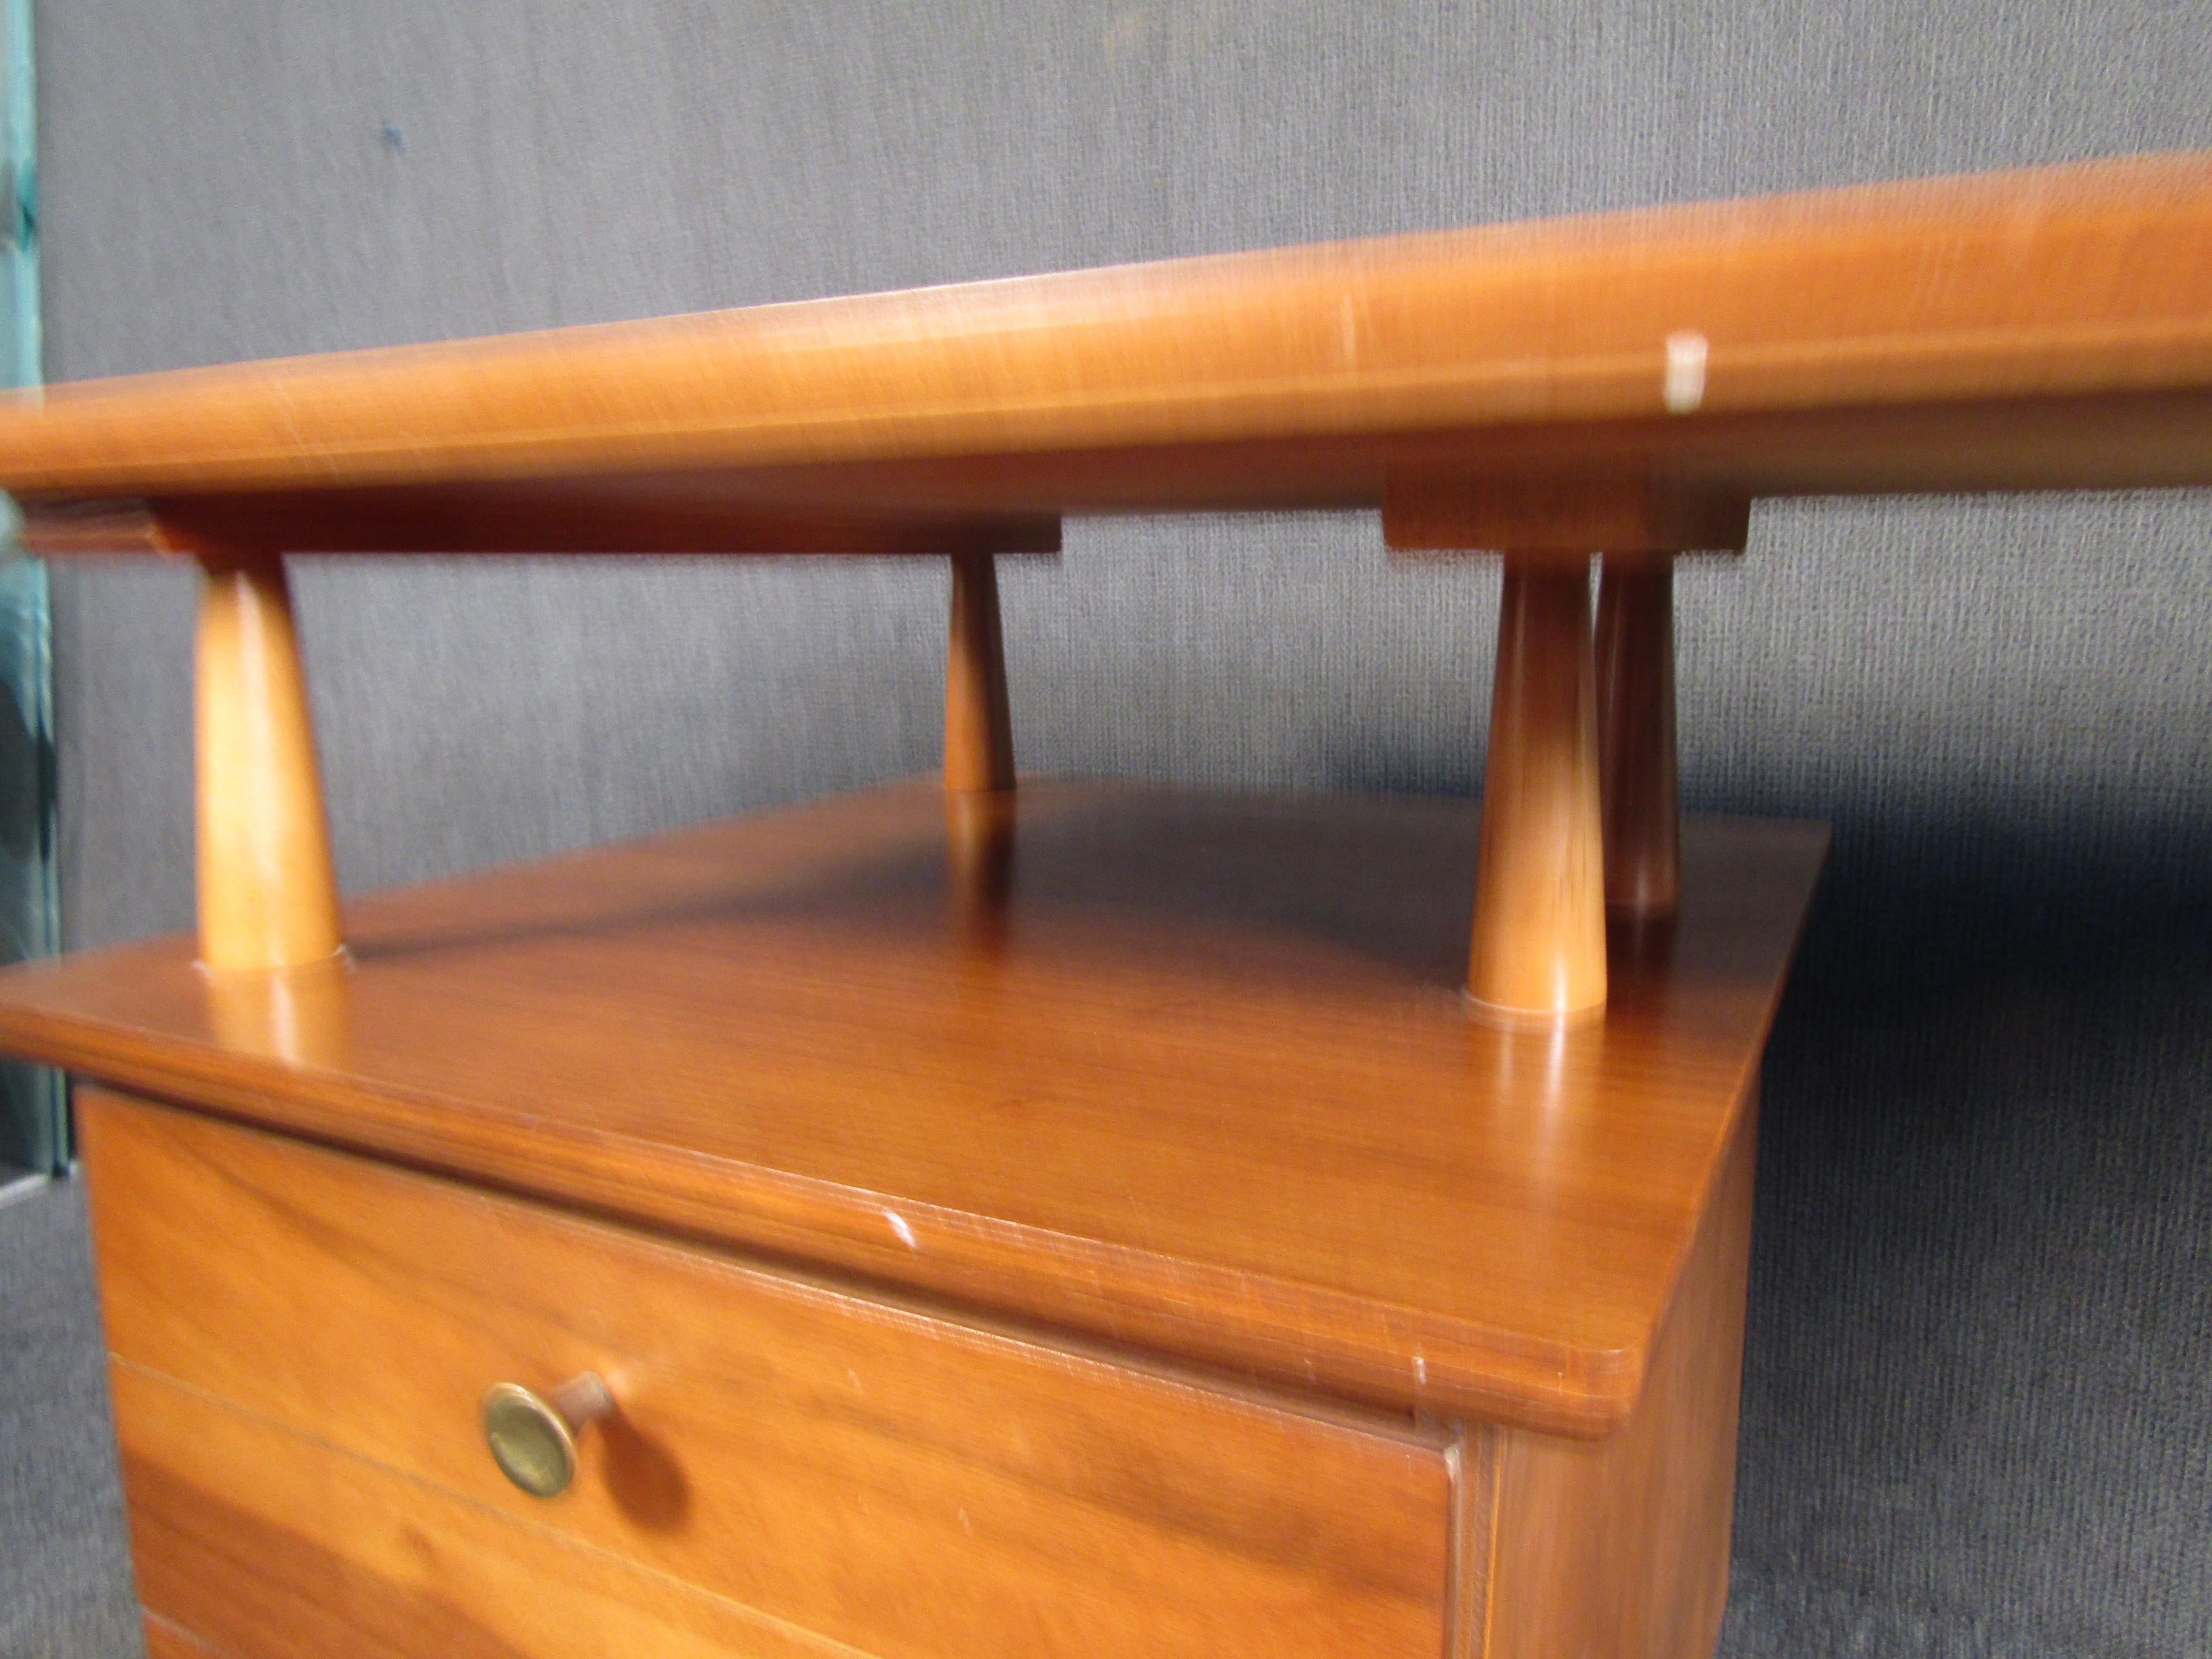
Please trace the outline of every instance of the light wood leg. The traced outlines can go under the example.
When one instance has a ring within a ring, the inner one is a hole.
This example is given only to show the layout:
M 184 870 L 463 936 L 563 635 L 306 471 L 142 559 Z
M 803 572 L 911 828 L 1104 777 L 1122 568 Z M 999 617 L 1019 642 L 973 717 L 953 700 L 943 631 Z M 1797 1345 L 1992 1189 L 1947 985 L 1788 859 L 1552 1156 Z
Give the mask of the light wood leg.
M 1680 823 L 1673 608 L 1673 558 L 1664 554 L 1605 555 L 1597 611 L 1596 647 L 1601 793 L 1607 906 L 1625 916 L 1655 917 L 1672 914 L 1677 904 L 1680 883 Z
M 1603 866 L 1588 556 L 1509 552 L 1505 559 L 1490 743 L 1482 808 L 1468 992 L 1478 1010 L 1504 1024 L 1547 1026 L 1597 1016 L 1607 996 Z
M 273 556 L 232 562 L 204 560 L 198 640 L 197 797 L 199 940 L 202 962 L 214 970 L 287 969 L 331 960 L 342 950 L 343 934 L 312 723 L 288 586 L 281 559 Z
M 951 592 L 946 682 L 944 777 L 947 791 L 963 793 L 1011 790 L 1015 785 L 1014 764 L 995 568 L 992 555 L 961 554 L 951 558 Z

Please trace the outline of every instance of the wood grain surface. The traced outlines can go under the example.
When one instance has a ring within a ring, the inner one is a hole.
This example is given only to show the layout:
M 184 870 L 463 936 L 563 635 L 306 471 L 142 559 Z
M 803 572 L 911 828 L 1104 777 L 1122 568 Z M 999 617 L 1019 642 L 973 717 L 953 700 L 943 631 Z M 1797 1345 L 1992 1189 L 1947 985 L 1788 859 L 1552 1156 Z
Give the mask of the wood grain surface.
M 0 402 L 0 485 L 41 503 L 588 477 L 622 481 L 617 513 L 786 507 L 836 516 L 1378 504 L 1393 469 L 1443 467 L 1485 477 L 1590 466 L 1730 494 L 2212 483 L 2212 159 L 2200 154 L 2141 158 L 1085 271 L 20 392 Z
M 218 972 L 299 968 L 335 959 L 343 945 L 343 927 L 313 721 L 287 575 L 281 556 L 211 561 L 203 571 L 196 648 L 196 839 L 198 935 L 202 963 Z
M 1473 1006 L 1492 1019 L 1528 1027 L 1585 1022 L 1601 1016 L 1607 994 L 1607 950 L 1595 688 L 1588 556 L 1516 551 L 1504 560 L 1467 986 Z
M 1748 535 L 1750 499 L 1744 494 L 1676 486 L 1644 472 L 1612 473 L 1593 469 L 1557 471 L 1540 467 L 1488 474 L 1446 465 L 1429 471 L 1407 465 L 1392 470 L 1381 506 L 1383 540 L 1395 552 L 1544 552 L 1588 558 L 1592 553 L 1741 553 Z
M 1486 1659 L 1709 1659 L 1714 1650 L 1728 1594 L 1756 1146 L 1756 1085 L 1748 1092 L 1656 1347 L 1644 1397 L 1625 1425 L 1603 1442 L 1577 1442 L 1507 1428 L 1496 1435 Z
M 1310 1410 L 975 1327 L 219 1122 L 88 1090 L 80 1103 L 108 1343 L 118 1360 L 366 1459 L 414 1481 L 872 1654 L 1333 1656 L 1439 1652 L 1445 1612 L 1451 1469 L 1443 1435 L 1382 1419 Z M 544 1389 L 584 1370 L 605 1380 L 617 1413 L 579 1436 L 580 1473 L 559 1498 L 526 1497 L 500 1474 L 484 1445 L 477 1401 L 495 1381 Z M 252 1508 L 265 1471 L 253 1462 L 210 1495 Z M 126 1447 L 140 1437 L 130 1394 L 118 1402 Z
M 563 481 L 477 482 L 413 488 L 301 489 L 172 497 L 158 502 L 131 497 L 49 501 L 31 506 L 23 531 L 24 545 L 40 555 L 164 553 L 230 559 L 241 554 L 323 553 L 436 554 L 455 550 L 502 555 L 928 555 L 1056 553 L 1061 543 L 1057 514 L 872 514 L 725 499 L 678 480 L 577 479 Z
M 0 972 L 0 1046 L 136 1090 L 626 1217 L 1374 1402 L 1599 1433 L 1628 1413 L 1759 1054 L 1826 838 L 1817 826 L 1693 818 L 1684 830 L 1681 910 L 1669 928 L 1615 944 L 1604 1019 L 1555 1038 L 1495 1031 L 1470 1018 L 1461 988 L 1479 809 L 1471 802 L 1218 795 L 1111 784 L 1025 783 L 986 833 L 959 838 L 936 778 L 349 902 L 355 968 L 335 980 L 219 984 L 172 938 Z
M 221 1650 L 160 1614 L 147 1613 L 143 1617 L 143 1632 L 148 1659 L 224 1659 Z
M 1615 914 L 1649 918 L 1670 914 L 1679 897 L 1680 824 L 1674 607 L 1674 561 L 1668 555 L 1607 552 L 1602 562 L 1595 640 L 1606 903 Z
M 1016 775 L 995 561 L 989 554 L 957 556 L 951 560 L 945 689 L 943 773 L 947 790 L 964 793 L 1000 792 L 1015 787 Z
M 850 1659 L 853 1650 L 799 1632 L 737 1604 L 513 1520 L 122 1363 L 110 1368 L 134 1565 L 149 1619 L 150 1659 L 601 1659 L 611 1654 L 672 1659 Z

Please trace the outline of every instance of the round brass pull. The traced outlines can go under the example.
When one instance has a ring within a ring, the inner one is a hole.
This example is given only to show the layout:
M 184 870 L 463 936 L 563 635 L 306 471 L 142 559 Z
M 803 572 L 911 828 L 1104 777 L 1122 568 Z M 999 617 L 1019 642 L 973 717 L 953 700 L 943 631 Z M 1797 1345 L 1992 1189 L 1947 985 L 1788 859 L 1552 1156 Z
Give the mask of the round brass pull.
M 611 1413 L 615 1404 L 605 1383 L 594 1373 L 584 1372 L 543 1395 L 518 1383 L 500 1382 L 484 1394 L 481 1409 L 483 1427 L 491 1455 L 501 1471 L 517 1487 L 535 1497 L 550 1498 L 568 1488 L 577 1468 L 575 1437 L 588 1424 Z

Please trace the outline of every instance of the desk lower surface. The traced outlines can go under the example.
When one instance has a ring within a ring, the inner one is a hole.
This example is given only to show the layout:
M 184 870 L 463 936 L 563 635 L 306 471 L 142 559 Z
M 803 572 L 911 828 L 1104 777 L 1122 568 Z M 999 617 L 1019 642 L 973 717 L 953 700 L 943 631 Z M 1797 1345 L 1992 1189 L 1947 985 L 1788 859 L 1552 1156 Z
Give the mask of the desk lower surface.
M 1085 782 L 957 804 L 929 786 L 896 786 L 352 902 L 350 967 L 276 976 L 202 974 L 181 938 L 92 953 L 0 974 L 0 1044 L 146 1094 L 630 1221 L 1368 1404 L 1601 1436 L 1629 1418 L 1734 1144 L 1826 836 L 1816 826 L 1692 818 L 1685 830 L 1682 909 L 1669 930 L 1613 940 L 1613 995 L 1602 1023 L 1551 1036 L 1498 1031 L 1473 1018 L 1459 993 L 1478 819 L 1474 802 L 1233 796 Z

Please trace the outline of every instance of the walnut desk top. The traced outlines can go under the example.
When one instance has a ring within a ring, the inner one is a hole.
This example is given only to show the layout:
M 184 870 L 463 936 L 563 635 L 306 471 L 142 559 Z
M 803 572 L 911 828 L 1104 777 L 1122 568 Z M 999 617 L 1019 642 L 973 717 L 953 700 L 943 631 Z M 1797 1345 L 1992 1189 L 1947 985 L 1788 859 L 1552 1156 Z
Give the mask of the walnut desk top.
M 2200 153 L 1193 259 L 142 377 L 0 397 L 0 484 L 27 501 L 36 538 L 53 549 L 272 538 L 290 551 L 921 550 L 1050 546 L 1060 513 L 1381 506 L 1437 472 L 1484 480 L 1628 473 L 1680 489 L 1736 495 L 2212 483 L 2212 159 Z

